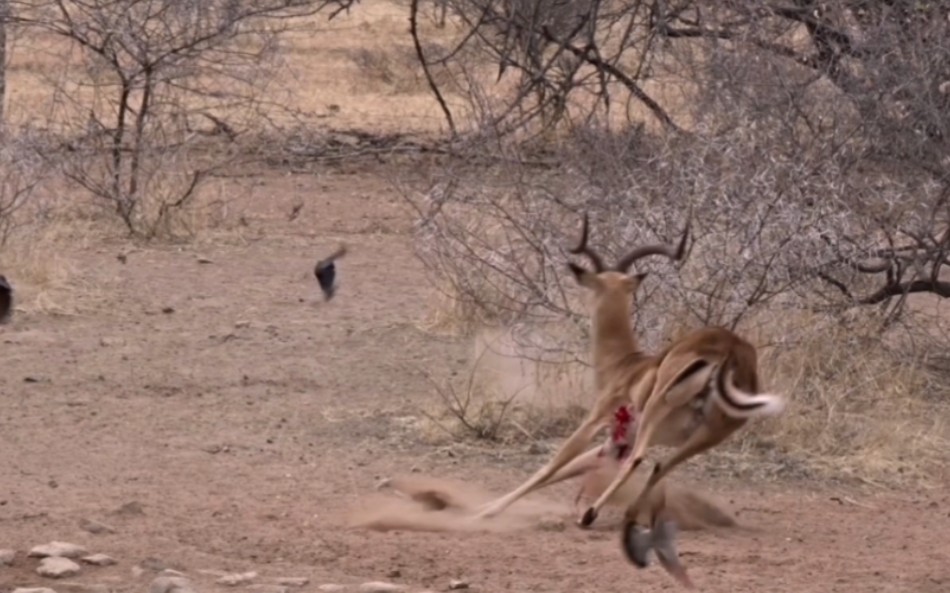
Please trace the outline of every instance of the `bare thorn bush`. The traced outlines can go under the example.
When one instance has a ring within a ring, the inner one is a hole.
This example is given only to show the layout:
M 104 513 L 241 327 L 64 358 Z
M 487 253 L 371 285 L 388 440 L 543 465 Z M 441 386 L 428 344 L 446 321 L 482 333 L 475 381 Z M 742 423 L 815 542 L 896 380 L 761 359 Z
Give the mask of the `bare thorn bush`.
M 39 1 L 10 1 L 11 23 L 37 47 L 50 47 L 60 55 L 61 70 L 46 77 L 50 104 L 44 125 L 52 150 L 45 153 L 50 163 L 58 166 L 61 174 L 118 217 L 131 235 L 144 238 L 189 236 L 188 213 L 209 176 L 261 156 L 240 141 L 259 132 L 282 108 L 275 76 L 279 69 L 281 36 L 292 20 L 326 10 L 330 16 L 349 7 L 350 1 L 331 2 L 307 0 L 215 1 L 194 4 L 168 0 L 146 3 L 130 1 L 53 2 Z
M 809 2 L 786 9 L 736 1 L 710 11 L 696 4 L 580 2 L 564 13 L 540 12 L 536 0 L 458 1 L 449 9 L 467 24 L 472 53 L 449 66 L 470 72 L 475 49 L 495 59 L 501 73 L 519 72 L 519 84 L 488 96 L 485 78 L 466 88 L 476 126 L 456 145 L 460 156 L 431 177 L 429 191 L 410 199 L 417 212 L 416 251 L 467 327 L 501 327 L 544 344 L 542 351 L 521 338 L 521 355 L 543 361 L 584 360 L 588 335 L 586 306 L 564 270 L 583 210 L 590 212 L 595 241 L 610 256 L 635 243 L 675 237 L 687 212 L 693 212 L 694 232 L 689 256 L 678 270 L 663 262 L 644 262 L 651 275 L 637 299 L 636 330 L 651 351 L 682 331 L 703 324 L 721 324 L 749 335 L 764 349 L 763 372 L 796 400 L 790 414 L 747 433 L 732 451 L 771 451 L 835 473 L 894 478 L 921 476 L 939 459 L 948 434 L 937 418 L 946 413 L 946 305 L 950 284 L 945 268 L 950 261 L 950 97 L 939 85 L 949 79 L 950 23 L 927 5 L 914 10 L 847 2 L 835 9 Z M 558 134 L 538 136 L 530 131 L 554 126 Z

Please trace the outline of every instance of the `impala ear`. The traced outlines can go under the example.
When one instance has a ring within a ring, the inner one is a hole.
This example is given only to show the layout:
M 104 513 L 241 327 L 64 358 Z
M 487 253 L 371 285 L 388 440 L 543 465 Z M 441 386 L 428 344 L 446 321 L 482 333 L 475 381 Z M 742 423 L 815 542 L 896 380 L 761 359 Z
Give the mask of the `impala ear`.
M 585 288 L 594 289 L 598 286 L 597 275 L 590 271 L 570 261 L 567 265 L 578 283 Z

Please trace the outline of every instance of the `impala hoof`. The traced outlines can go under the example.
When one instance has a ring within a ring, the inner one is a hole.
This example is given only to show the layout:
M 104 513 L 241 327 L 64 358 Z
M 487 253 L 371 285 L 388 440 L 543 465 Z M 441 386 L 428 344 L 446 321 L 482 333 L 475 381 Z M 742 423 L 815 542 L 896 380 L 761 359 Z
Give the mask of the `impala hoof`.
M 584 514 L 579 522 L 580 526 L 585 528 L 591 526 L 597 518 L 597 513 L 593 507 L 589 507 Z
M 649 555 L 654 546 L 653 536 L 650 530 L 639 526 L 631 522 L 624 525 L 623 540 L 623 546 L 624 552 L 629 561 L 639 568 L 645 568 L 649 566 Z

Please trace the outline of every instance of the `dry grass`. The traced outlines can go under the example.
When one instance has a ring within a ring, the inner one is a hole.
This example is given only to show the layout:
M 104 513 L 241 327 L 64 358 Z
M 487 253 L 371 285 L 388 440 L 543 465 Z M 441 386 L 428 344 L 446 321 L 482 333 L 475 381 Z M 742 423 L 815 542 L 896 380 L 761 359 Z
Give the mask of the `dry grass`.
M 78 312 L 77 301 L 77 292 L 94 297 L 97 290 L 93 284 L 84 280 L 81 272 L 71 264 L 69 255 L 77 249 L 82 249 L 101 242 L 110 236 L 105 229 L 109 227 L 100 220 L 79 216 L 71 215 L 58 215 L 54 217 L 35 221 L 21 227 L 11 235 L 0 253 L 0 271 L 13 283 L 15 294 L 15 314 L 74 315 Z M 27 212 L 19 213 L 26 216 Z
M 934 397 L 936 390 L 947 391 L 924 367 L 922 359 L 906 356 L 888 347 L 889 338 L 876 336 L 877 327 L 866 312 L 847 327 L 816 315 L 774 316 L 771 326 L 755 332 L 757 342 L 763 344 L 776 341 L 783 331 L 793 331 L 792 325 L 810 328 L 805 339 L 793 345 L 763 349 L 762 367 L 767 387 L 787 393 L 792 402 L 784 416 L 763 426 L 759 443 L 746 439 L 743 445 L 752 449 L 767 443 L 805 462 L 826 475 L 851 477 L 871 481 L 901 482 L 905 480 L 926 483 L 931 471 L 943 462 L 950 435 L 945 419 L 950 411 L 943 397 Z

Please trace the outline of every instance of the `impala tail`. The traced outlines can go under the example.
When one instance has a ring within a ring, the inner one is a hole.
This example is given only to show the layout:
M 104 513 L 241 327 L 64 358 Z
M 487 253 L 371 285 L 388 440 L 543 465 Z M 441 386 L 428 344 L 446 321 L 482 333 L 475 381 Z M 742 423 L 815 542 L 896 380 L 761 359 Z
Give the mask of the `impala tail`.
M 783 412 L 786 405 L 785 398 L 779 394 L 746 392 L 734 383 L 734 359 L 730 356 L 717 369 L 714 388 L 712 390 L 713 396 L 716 402 L 727 415 L 736 418 L 747 419 L 757 417 L 775 416 Z

